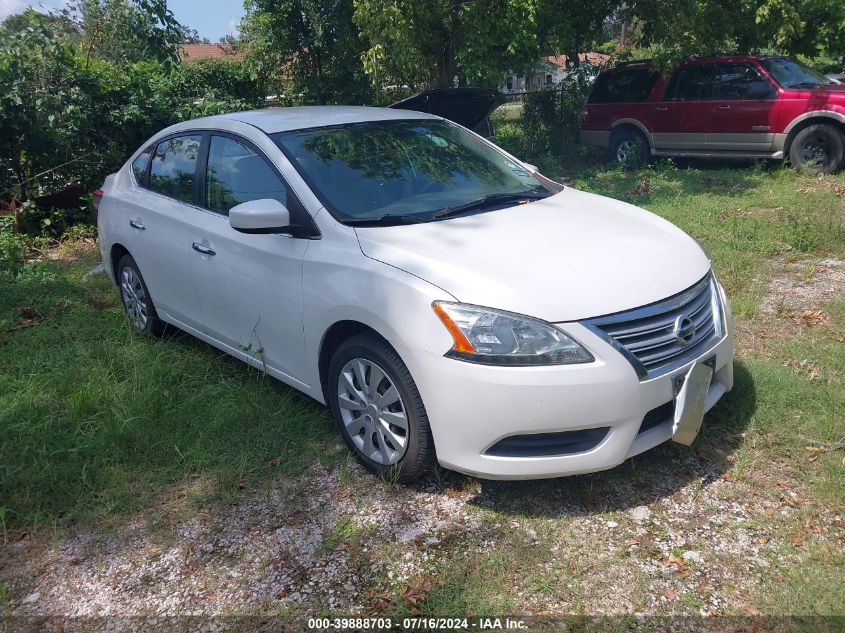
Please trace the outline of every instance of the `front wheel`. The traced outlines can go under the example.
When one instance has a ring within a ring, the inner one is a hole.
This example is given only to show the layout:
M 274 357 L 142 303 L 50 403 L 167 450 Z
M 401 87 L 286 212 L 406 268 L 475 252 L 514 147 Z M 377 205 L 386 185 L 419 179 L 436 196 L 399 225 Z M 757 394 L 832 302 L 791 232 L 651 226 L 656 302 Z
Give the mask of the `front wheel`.
M 837 171 L 843 164 L 843 153 L 845 149 L 845 137 L 841 131 L 832 125 L 826 124 L 814 124 L 806 127 L 797 133 L 790 146 L 790 161 L 795 168 L 804 169 L 813 173 L 831 174 Z
M 608 150 L 610 160 L 626 169 L 638 169 L 647 165 L 651 157 L 650 147 L 644 135 L 639 132 L 629 129 L 624 129 L 613 133 Z
M 423 475 L 434 462 L 434 446 L 426 413 L 420 395 L 408 369 L 390 345 L 376 335 L 358 335 L 343 342 L 335 352 L 330 363 L 328 381 L 328 400 L 337 428 L 349 448 L 367 469 L 383 477 L 392 477 L 402 481 L 411 481 Z

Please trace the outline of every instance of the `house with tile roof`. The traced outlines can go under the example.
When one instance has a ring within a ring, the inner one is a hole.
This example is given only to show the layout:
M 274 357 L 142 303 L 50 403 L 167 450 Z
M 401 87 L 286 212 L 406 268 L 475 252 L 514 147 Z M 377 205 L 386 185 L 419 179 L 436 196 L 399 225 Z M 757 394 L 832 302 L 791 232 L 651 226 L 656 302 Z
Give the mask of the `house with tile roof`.
M 183 62 L 190 62 L 202 59 L 227 57 L 235 54 L 234 50 L 231 44 L 226 43 L 206 44 L 201 43 L 199 44 L 181 44 L 179 52 L 179 59 Z

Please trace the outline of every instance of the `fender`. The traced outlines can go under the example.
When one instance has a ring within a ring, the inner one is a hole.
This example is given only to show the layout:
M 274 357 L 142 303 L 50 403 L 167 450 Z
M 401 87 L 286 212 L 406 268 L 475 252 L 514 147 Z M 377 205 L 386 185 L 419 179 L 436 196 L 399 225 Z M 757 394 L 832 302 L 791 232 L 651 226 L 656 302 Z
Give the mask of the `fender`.
M 812 110 L 804 113 L 794 118 L 784 130 L 784 134 L 790 134 L 796 126 L 805 121 L 812 118 L 829 118 L 841 124 L 845 125 L 845 115 L 841 112 L 833 110 Z
M 625 125 L 632 125 L 641 131 L 651 143 L 651 134 L 649 130 L 639 121 L 635 119 L 631 118 L 621 118 L 616 120 L 611 124 L 611 128 L 615 129 L 620 126 Z

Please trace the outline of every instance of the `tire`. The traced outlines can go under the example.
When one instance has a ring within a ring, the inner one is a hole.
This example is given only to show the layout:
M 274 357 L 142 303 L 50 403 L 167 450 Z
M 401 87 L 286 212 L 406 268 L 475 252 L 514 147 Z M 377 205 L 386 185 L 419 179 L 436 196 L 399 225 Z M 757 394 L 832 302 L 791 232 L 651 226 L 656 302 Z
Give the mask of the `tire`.
M 648 164 L 651 158 L 651 153 L 648 141 L 643 134 L 632 129 L 622 129 L 612 134 L 608 149 L 608 156 L 610 160 L 626 169 L 639 169 Z
M 797 169 L 803 169 L 813 173 L 830 174 L 839 170 L 843 164 L 843 154 L 845 150 L 845 136 L 841 130 L 833 125 L 827 124 L 813 124 L 804 128 L 797 133 L 790 146 L 790 163 Z
M 335 351 L 329 365 L 327 399 L 337 428 L 349 448 L 366 469 L 382 477 L 404 482 L 412 481 L 429 472 L 435 460 L 434 444 L 422 399 L 408 369 L 390 345 L 378 336 L 371 334 L 362 334 L 350 338 L 341 343 Z M 394 386 L 396 393 L 389 393 Z
M 145 282 L 136 263 L 128 253 L 119 260 L 117 268 L 117 278 L 118 288 L 125 313 L 133 330 L 144 335 L 157 337 L 163 334 L 166 326 L 164 322 L 159 319 Z

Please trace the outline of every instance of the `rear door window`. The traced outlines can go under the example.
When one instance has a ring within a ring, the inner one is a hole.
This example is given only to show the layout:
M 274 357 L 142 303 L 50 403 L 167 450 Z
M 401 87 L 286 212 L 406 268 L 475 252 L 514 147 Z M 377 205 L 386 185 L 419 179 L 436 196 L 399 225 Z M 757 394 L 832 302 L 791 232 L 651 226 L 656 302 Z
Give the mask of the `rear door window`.
M 716 76 L 714 64 L 690 66 L 676 70 L 665 93 L 664 100 L 679 101 L 697 101 L 714 99 L 714 86 L 716 82 Z
M 201 134 L 174 137 L 159 143 L 153 154 L 150 169 L 148 188 L 156 192 L 184 202 L 194 202 L 194 185 L 196 174 L 196 166 L 201 144 Z
M 630 103 L 646 101 L 658 78 L 658 74 L 647 68 L 637 68 L 605 73 L 598 77 L 588 100 L 589 103 Z

